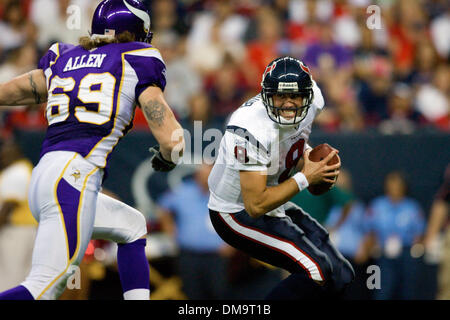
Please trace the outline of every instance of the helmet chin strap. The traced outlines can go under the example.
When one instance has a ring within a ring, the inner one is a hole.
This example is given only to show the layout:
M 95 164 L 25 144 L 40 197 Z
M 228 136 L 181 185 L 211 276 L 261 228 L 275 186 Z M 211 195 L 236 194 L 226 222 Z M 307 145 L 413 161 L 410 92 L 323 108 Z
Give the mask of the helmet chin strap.
M 296 116 L 291 119 L 287 119 L 280 115 L 279 114 L 279 119 L 278 123 L 281 125 L 286 126 L 298 126 L 300 122 L 299 120 L 296 120 L 300 117 Z
M 273 96 L 263 92 L 261 94 L 269 118 L 275 122 L 280 125 L 287 126 L 298 126 L 305 118 L 309 108 L 309 106 L 304 106 L 300 108 L 293 109 L 291 110 L 295 110 L 295 116 L 291 119 L 287 119 L 282 116 L 280 108 L 274 106 Z M 297 113 L 300 111 L 300 114 Z
M 298 118 L 297 115 L 293 118 L 291 119 L 287 119 L 283 117 L 280 113 L 280 110 L 276 110 L 276 108 L 271 108 L 270 113 L 271 113 L 271 117 L 273 117 L 272 121 L 273 120 L 280 125 L 287 126 L 292 126 L 297 125 L 299 124 L 294 121 Z
M 291 119 L 287 119 L 280 115 L 279 114 L 279 118 L 285 121 L 280 121 L 280 124 L 285 125 L 298 125 L 298 123 L 296 123 L 296 121 L 298 117 L 296 115 L 295 117 Z
M 272 115 L 274 116 L 277 123 L 284 126 L 298 126 L 301 121 L 307 116 L 303 114 L 307 112 L 308 108 L 307 106 L 304 110 L 305 106 L 300 109 L 293 109 L 293 111 L 295 110 L 295 115 L 293 118 L 289 119 L 286 118 L 281 115 L 282 110 L 273 107 L 271 111 Z M 300 114 L 298 114 L 299 112 L 300 110 Z

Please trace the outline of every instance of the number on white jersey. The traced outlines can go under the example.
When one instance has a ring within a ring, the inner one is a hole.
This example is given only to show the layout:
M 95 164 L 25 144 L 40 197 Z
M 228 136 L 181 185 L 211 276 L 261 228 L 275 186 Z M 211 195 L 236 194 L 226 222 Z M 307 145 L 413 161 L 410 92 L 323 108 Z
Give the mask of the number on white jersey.
M 69 109 L 70 99 L 68 93 L 74 89 L 75 85 L 75 80 L 72 78 L 60 78 L 56 75 L 52 80 L 50 86 L 46 114 L 49 124 L 49 125 L 60 122 L 64 121 L 68 118 L 69 114 Z M 56 88 L 61 88 L 65 93 L 54 93 Z
M 285 168 L 286 168 L 281 174 L 278 180 L 278 183 L 281 183 L 286 180 L 290 177 L 291 170 L 295 167 L 302 156 L 303 154 L 304 147 L 305 141 L 304 139 L 300 139 L 292 145 L 287 153 L 285 160 Z

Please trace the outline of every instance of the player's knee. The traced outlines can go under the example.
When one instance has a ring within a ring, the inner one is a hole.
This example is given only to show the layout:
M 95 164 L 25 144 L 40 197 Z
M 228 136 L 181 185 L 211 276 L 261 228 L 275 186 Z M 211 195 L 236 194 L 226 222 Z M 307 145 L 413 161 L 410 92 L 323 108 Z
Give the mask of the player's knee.
M 147 222 L 145 218 L 142 214 L 139 213 L 138 223 L 139 227 L 138 230 L 139 238 L 142 238 L 146 236 L 147 234 Z
M 321 255 L 316 258 L 316 262 L 317 262 L 320 275 L 321 281 L 326 281 L 331 278 L 331 276 L 333 272 L 333 266 L 331 261 L 328 257 L 328 256 L 324 254 L 322 255 Z
M 322 240 L 322 242 L 325 242 L 329 240 L 329 233 L 327 229 L 320 224 L 317 220 L 313 218 L 306 214 L 304 218 L 309 220 L 309 224 L 311 230 L 312 229 L 315 236 Z
M 293 273 L 302 273 L 306 270 L 308 274 L 309 278 L 319 283 L 324 282 L 331 278 L 333 271 L 333 267 L 331 261 L 324 253 L 320 252 L 316 252 L 312 257 L 311 255 L 312 262 L 308 265 L 302 265 Z
M 286 213 L 295 212 L 302 212 L 302 210 L 299 206 L 294 203 L 290 201 L 289 201 L 284 204 L 284 208 L 286 212 Z
M 324 227 L 320 226 L 321 228 L 319 233 L 320 237 L 320 238 L 322 241 L 323 242 L 328 242 L 330 240 L 329 235 L 329 233 Z
M 315 230 L 317 231 L 312 232 L 308 235 L 308 239 L 320 250 L 322 250 L 325 246 L 329 246 L 330 241 L 328 232 L 325 229 L 325 233 L 320 230 Z
M 33 267 L 30 273 L 22 284 L 32 295 L 35 300 L 57 300 L 67 286 L 67 281 L 71 274 L 71 269 L 58 269 L 50 266 L 42 265 L 33 266 Z
M 312 228 L 310 235 L 308 236 L 315 244 L 320 249 L 323 245 L 327 245 L 330 240 L 329 233 L 324 227 L 317 222 L 313 223 L 315 224 L 311 224 L 311 230 Z
M 354 270 L 351 265 L 350 263 L 346 264 L 344 263 L 339 269 L 338 271 L 333 273 L 332 277 L 332 281 L 329 282 L 329 286 L 333 291 L 338 292 L 342 292 L 353 282 L 355 278 L 355 274 Z
M 351 263 L 346 260 L 345 259 L 345 263 L 343 265 L 342 277 L 345 283 L 347 284 L 353 282 L 355 278 L 355 272 Z
M 133 216 L 130 230 L 129 231 L 129 235 L 126 242 L 130 243 L 131 242 L 135 241 L 141 238 L 145 238 L 147 234 L 147 223 L 145 217 L 137 210 L 133 212 Z

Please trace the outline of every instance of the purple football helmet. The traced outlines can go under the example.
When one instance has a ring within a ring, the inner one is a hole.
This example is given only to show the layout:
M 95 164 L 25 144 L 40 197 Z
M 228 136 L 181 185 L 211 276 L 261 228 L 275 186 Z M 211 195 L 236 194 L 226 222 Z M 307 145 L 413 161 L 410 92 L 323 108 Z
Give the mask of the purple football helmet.
M 97 7 L 93 16 L 92 23 L 91 36 L 96 37 L 107 37 L 117 35 L 125 31 L 128 31 L 135 35 L 135 40 L 143 42 L 150 43 L 152 38 L 152 34 L 150 31 L 150 15 L 144 4 L 138 0 L 103 0 Z

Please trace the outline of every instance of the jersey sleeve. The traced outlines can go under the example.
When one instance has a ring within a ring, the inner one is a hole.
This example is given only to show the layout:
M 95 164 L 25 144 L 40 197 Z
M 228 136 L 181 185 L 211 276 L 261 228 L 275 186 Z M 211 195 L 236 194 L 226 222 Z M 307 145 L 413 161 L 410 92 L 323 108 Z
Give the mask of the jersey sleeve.
M 251 136 L 251 134 L 245 135 L 246 131 L 233 130 L 227 130 L 223 138 L 226 139 L 227 165 L 236 170 L 243 171 L 266 171 L 270 163 L 270 157 L 265 147 L 258 141 Z
M 322 94 L 321 90 L 318 86 L 316 82 L 313 79 L 313 91 L 314 95 L 313 104 L 317 111 L 316 116 L 321 112 L 324 107 L 325 103 L 324 98 Z
M 53 65 L 58 59 L 61 55 L 71 49 L 75 48 L 75 45 L 57 42 L 52 45 L 46 53 L 40 60 L 38 64 L 38 68 L 44 70 L 44 71 Z
M 138 82 L 135 88 L 135 96 L 136 100 L 144 90 L 150 86 L 158 86 L 163 92 L 166 85 L 166 66 L 158 50 L 154 48 L 146 48 L 141 50 L 137 50 L 126 54 L 126 60 L 134 70 L 138 78 Z
M 53 63 L 55 63 L 58 58 L 60 54 L 59 50 L 60 44 L 58 43 L 54 43 L 40 60 L 38 64 L 38 68 L 44 70 L 44 71 L 50 67 Z

